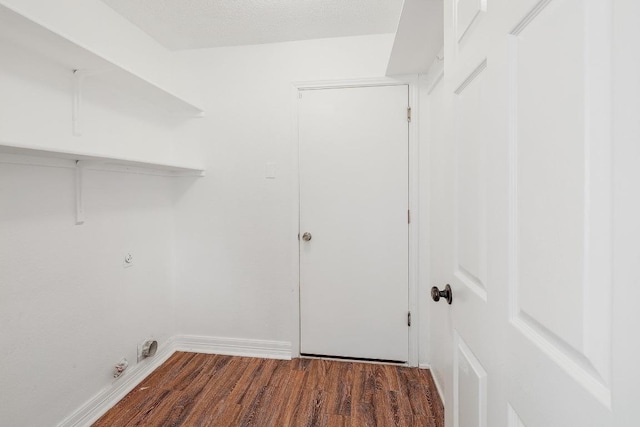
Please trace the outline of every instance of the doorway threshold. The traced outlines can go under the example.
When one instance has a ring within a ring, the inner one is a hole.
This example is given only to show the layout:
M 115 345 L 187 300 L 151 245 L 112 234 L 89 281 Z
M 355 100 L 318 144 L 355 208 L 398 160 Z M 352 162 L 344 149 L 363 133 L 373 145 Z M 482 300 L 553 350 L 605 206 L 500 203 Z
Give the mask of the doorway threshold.
M 338 356 L 305 353 L 301 353 L 300 356 L 301 358 L 314 359 L 321 359 L 341 361 L 350 362 L 357 362 L 379 364 L 404 365 L 408 365 L 406 361 L 389 360 L 383 359 L 360 358 L 356 357 Z

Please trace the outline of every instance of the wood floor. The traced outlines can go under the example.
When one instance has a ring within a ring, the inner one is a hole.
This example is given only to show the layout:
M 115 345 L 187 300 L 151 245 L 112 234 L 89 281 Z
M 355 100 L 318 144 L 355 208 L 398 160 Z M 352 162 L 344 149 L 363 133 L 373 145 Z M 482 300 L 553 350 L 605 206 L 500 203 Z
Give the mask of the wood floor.
M 93 425 L 97 427 L 144 426 L 256 426 L 264 427 L 317 426 L 416 426 L 444 427 L 444 411 L 429 371 L 396 366 L 311 359 L 295 359 L 290 361 L 177 352 Z

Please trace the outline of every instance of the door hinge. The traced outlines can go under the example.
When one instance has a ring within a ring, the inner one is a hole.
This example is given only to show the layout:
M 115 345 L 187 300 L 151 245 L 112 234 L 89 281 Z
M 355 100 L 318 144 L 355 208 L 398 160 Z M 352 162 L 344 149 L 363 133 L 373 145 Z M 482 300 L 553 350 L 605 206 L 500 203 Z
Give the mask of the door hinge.
M 407 324 L 410 328 L 411 324 L 411 312 L 408 312 L 407 319 Z
M 407 121 L 410 122 L 411 122 L 411 117 L 412 111 L 411 107 L 407 107 Z
M 408 224 L 412 223 L 411 222 L 410 210 L 407 211 L 407 216 Z

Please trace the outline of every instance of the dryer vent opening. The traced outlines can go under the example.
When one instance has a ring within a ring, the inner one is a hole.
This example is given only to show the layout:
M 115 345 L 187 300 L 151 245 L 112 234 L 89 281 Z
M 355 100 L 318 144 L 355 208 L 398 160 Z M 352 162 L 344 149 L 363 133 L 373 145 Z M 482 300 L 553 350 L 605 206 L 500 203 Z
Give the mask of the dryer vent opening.
M 140 355 L 139 359 L 141 360 L 155 355 L 157 351 L 158 344 L 156 340 L 148 340 L 143 343 L 143 344 L 141 348 Z

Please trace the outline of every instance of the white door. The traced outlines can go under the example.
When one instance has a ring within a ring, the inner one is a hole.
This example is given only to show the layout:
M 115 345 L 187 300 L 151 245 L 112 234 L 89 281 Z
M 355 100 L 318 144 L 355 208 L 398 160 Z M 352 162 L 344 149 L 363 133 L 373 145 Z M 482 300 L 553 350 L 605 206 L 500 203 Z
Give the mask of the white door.
M 306 354 L 401 361 L 408 359 L 408 122 L 407 117 L 408 85 L 306 90 L 299 91 L 300 248 L 300 301 L 301 353 Z M 305 240 L 305 233 L 309 233 L 310 240 Z
M 445 10 L 445 43 L 444 108 L 447 125 L 444 143 L 435 150 L 451 150 L 442 156 L 452 159 L 453 170 L 445 184 L 453 193 L 453 198 L 441 197 L 445 205 L 432 207 L 442 220 L 442 229 L 450 230 L 450 255 L 432 269 L 445 269 L 431 277 L 445 277 L 453 290 L 453 303 L 450 307 L 453 332 L 452 375 L 445 400 L 452 416 L 447 419 L 447 427 L 535 427 L 612 426 L 612 178 L 612 81 L 611 77 L 613 2 L 602 0 L 447 0 Z

